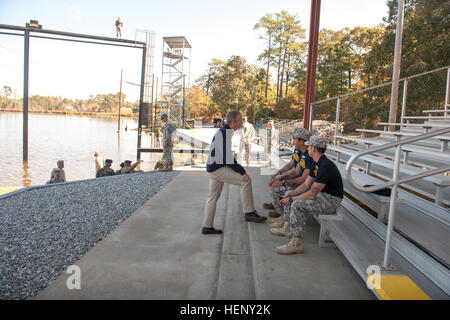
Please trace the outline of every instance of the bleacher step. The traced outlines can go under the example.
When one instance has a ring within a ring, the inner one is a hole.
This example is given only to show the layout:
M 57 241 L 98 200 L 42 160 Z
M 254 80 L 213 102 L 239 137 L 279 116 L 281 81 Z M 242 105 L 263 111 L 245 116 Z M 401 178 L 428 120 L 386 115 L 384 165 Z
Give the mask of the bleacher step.
M 329 235 L 339 249 L 352 265 L 365 282 L 367 279 L 367 271 L 369 266 L 381 266 L 384 253 L 384 241 L 375 234 L 362 223 L 354 217 L 347 207 L 341 206 L 338 211 L 344 218 L 342 221 L 337 221 L 329 224 Z M 433 299 L 448 299 L 450 296 L 420 272 L 404 258 L 393 249 L 391 252 L 391 263 L 396 269 L 396 273 L 406 275 Z M 378 298 L 382 297 L 375 291 Z

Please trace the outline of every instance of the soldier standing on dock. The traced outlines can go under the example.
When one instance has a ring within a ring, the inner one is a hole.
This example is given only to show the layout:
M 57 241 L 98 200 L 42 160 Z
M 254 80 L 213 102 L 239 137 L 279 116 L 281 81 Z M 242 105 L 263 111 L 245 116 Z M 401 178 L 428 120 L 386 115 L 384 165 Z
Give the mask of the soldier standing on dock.
M 161 115 L 161 120 L 164 124 L 163 133 L 163 156 L 165 168 L 160 170 L 160 171 L 164 172 L 173 171 L 173 161 L 172 152 L 173 148 L 172 135 L 176 130 L 176 126 L 171 122 L 169 121 L 167 112 Z

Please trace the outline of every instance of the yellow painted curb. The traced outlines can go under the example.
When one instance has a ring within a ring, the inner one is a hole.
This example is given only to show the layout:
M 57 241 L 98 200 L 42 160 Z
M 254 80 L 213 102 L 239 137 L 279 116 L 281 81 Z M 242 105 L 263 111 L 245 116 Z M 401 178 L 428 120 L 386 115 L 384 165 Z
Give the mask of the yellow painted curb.
M 2 195 L 19 189 L 21 189 L 24 187 L 0 187 L 0 195 Z
M 431 298 L 406 275 L 380 275 L 380 284 L 377 289 L 376 282 L 376 276 L 372 274 L 368 274 L 367 281 L 372 284 L 375 290 L 383 300 L 431 300 Z

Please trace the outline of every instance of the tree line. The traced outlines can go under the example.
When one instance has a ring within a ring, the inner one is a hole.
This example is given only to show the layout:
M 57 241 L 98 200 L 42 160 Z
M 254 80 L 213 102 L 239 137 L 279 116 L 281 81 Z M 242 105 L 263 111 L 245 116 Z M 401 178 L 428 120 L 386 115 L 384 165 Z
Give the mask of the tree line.
M 307 42 L 304 29 L 297 15 L 282 11 L 264 15 L 255 23 L 254 28 L 265 47 L 260 53 L 256 65 L 251 65 L 242 57 L 235 55 L 225 61 L 214 59 L 210 62 L 206 71 L 197 81 L 190 94 L 190 117 L 195 118 L 222 116 L 231 109 L 236 109 L 246 113 L 250 120 L 266 117 L 276 117 L 290 119 L 302 118 L 306 75 Z M 387 0 L 387 15 L 380 24 L 374 27 L 364 27 L 346 28 L 336 31 L 325 29 L 320 30 L 316 80 L 315 101 L 339 95 L 391 81 L 397 16 L 397 0 Z M 402 50 L 401 78 L 446 66 L 448 62 L 450 1 L 434 0 L 406 0 Z M 354 103 L 356 108 L 369 108 L 375 117 L 378 111 L 377 99 L 386 99 L 384 92 L 382 97 L 370 97 L 362 95 Z M 445 86 L 445 74 L 441 73 L 424 78 L 427 83 L 433 82 L 433 86 Z M 426 95 L 418 84 L 412 94 L 422 97 Z M 355 117 L 360 120 L 364 118 L 365 110 L 354 110 Z M 325 114 L 326 119 L 327 110 L 317 110 Z M 329 111 L 329 118 L 334 115 Z
M 69 107 L 72 112 L 95 113 L 117 113 L 119 108 L 119 93 L 111 93 L 107 94 L 98 94 L 94 96 L 92 95 L 87 99 L 72 99 L 60 97 L 34 95 L 29 97 L 29 111 L 55 111 L 60 112 L 67 111 Z M 13 89 L 9 86 L 2 87 L 3 95 L 0 95 L 0 108 L 4 109 L 21 110 L 22 108 L 22 99 L 17 99 L 17 94 L 13 95 Z M 125 102 L 126 95 L 122 93 L 122 108 L 131 108 L 133 113 L 139 113 L 139 102 Z

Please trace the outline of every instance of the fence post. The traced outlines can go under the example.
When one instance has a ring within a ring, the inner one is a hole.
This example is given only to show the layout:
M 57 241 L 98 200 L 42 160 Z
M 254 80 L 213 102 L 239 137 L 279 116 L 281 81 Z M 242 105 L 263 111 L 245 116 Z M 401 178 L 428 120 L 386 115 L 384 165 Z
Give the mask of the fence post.
M 309 122 L 308 126 L 309 126 L 308 130 L 312 130 L 313 126 L 313 118 L 314 108 L 314 104 L 311 104 L 310 107 Z
M 407 94 L 408 80 L 409 79 L 405 79 L 404 81 L 403 94 L 402 104 L 401 117 L 401 128 L 405 127 L 404 126 L 404 121 L 403 119 L 405 115 L 406 111 Z
M 335 130 L 334 141 L 334 145 L 336 145 L 336 137 L 338 134 L 338 130 L 340 114 L 340 108 L 341 104 L 340 101 L 340 96 L 337 97 L 336 115 Z

